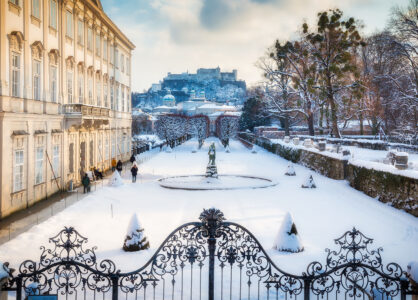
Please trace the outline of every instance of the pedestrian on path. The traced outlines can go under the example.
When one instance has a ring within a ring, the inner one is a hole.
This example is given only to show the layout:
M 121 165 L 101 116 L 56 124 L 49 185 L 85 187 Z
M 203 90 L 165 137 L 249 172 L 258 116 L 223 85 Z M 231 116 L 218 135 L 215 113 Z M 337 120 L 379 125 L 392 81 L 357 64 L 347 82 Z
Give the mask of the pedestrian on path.
M 135 160 L 136 162 L 136 159 L 133 153 L 130 159 L 130 161 L 132 164 Z
M 116 165 L 116 170 L 121 174 L 123 166 L 121 159 L 120 161 L 119 159 Z
M 137 174 L 138 172 L 138 168 L 136 164 L 134 163 L 131 169 L 132 177 L 132 182 L 135 183 L 136 181 Z
M 112 168 L 112 172 L 114 172 L 116 168 L 117 163 L 115 158 L 112 158 L 111 164 Z
M 87 193 L 90 192 L 90 179 L 87 173 L 85 173 L 83 178 L 82 179 L 83 189 L 83 193 Z

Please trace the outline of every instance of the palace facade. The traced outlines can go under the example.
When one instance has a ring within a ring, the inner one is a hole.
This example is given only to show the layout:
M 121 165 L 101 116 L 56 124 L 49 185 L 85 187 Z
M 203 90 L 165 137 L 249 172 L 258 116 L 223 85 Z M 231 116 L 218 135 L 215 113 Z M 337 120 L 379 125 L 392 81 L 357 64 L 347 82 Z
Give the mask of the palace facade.
M 0 0 L 0 182 L 1 186 L 0 201 L 0 219 L 18 210 L 26 208 L 60 190 L 66 190 L 70 185 L 79 183 L 84 172 L 94 167 L 104 170 L 109 168 L 112 158 L 124 160 L 129 159 L 131 151 L 131 52 L 135 47 L 104 12 L 99 0 Z

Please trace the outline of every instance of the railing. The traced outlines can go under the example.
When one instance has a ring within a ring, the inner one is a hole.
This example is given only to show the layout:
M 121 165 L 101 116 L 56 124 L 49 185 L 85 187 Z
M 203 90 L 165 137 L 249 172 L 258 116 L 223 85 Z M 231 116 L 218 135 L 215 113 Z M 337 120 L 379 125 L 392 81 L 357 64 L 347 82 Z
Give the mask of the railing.
M 88 105 L 82 104 L 64 104 L 63 106 L 63 110 L 64 114 L 71 115 L 93 116 L 98 116 L 109 117 L 110 115 L 110 109 L 106 108 Z
M 372 239 L 368 238 L 354 228 L 335 240 L 337 250 L 326 250 L 327 254 L 326 263 L 314 262 L 310 263 L 302 274 L 294 275 L 281 270 L 270 258 L 253 234 L 241 225 L 225 221 L 223 213 L 213 208 L 200 213 L 199 222 L 190 222 L 179 227 L 170 234 L 147 263 L 135 271 L 125 273 L 120 271 L 112 260 L 97 261 L 95 252 L 96 248 L 86 248 L 87 239 L 81 235 L 72 227 L 66 228 L 57 235 L 50 239 L 51 248 L 41 247 L 42 252 L 39 263 L 28 259 L 22 263 L 16 273 L 12 275 L 3 289 L 16 292 L 16 300 L 22 300 L 23 295 L 57 295 L 70 299 L 128 299 L 283 299 L 343 299 L 407 299 L 407 295 L 417 294 L 405 277 L 401 268 L 397 263 L 382 264 L 381 249 L 371 250 Z

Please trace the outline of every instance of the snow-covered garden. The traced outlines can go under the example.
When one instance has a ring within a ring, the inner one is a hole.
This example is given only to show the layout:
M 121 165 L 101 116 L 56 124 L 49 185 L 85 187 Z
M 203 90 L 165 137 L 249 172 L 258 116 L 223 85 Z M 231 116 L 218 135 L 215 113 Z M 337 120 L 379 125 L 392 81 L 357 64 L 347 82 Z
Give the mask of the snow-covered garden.
M 130 271 L 139 267 L 148 260 L 170 232 L 183 223 L 196 220 L 203 208 L 216 207 L 223 211 L 227 220 L 242 224 L 254 234 L 278 266 L 292 273 L 301 273 L 312 260 L 324 261 L 326 255 L 324 248 L 335 248 L 333 240 L 354 226 L 368 236 L 374 238 L 374 248 L 381 247 L 385 250 L 382 255 L 385 263 L 395 261 L 405 268 L 410 261 L 417 260 L 418 238 L 418 222 L 416 218 L 406 213 L 385 205 L 353 189 L 344 181 L 333 180 L 317 174 L 299 165 L 293 165 L 296 176 L 285 176 L 289 162 L 260 148 L 254 153 L 235 140 L 230 142 L 230 153 L 221 151 L 222 147 L 217 139 L 208 139 L 202 149 L 192 153 L 198 141 L 192 140 L 174 149 L 171 153 L 161 152 L 152 159 L 139 166 L 139 175 L 136 183 L 131 183 L 129 172 L 122 174 L 124 185 L 108 186 L 90 195 L 86 198 L 0 247 L 0 261 L 9 261 L 11 267 L 15 268 L 25 259 L 39 260 L 39 246 L 48 245 L 48 238 L 53 236 L 65 226 L 72 226 L 89 239 L 89 246 L 98 246 L 97 259 L 111 259 L 124 271 Z M 171 176 L 204 174 L 207 162 L 207 152 L 210 141 L 215 141 L 218 150 L 216 160 L 219 174 L 237 174 L 263 177 L 279 182 L 276 186 L 260 189 L 246 189 L 199 191 L 175 190 L 163 188 L 158 183 L 157 179 Z M 278 252 L 277 242 L 283 221 L 288 212 L 292 215 L 304 251 L 296 253 Z M 124 252 L 122 248 L 127 234 L 127 229 L 134 212 L 144 230 L 140 233 L 148 238 L 150 249 L 138 252 Z M 300 188 L 312 174 L 317 188 Z

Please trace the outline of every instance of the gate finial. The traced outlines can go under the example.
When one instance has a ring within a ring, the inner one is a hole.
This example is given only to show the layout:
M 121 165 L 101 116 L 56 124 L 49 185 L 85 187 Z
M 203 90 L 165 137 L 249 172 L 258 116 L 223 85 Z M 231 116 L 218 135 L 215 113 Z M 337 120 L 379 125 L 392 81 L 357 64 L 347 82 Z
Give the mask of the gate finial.
M 204 209 L 199 218 L 204 225 L 206 226 L 209 224 L 214 224 L 217 226 L 219 226 L 225 219 L 223 212 L 218 209 L 214 208 L 209 208 L 211 209 Z

